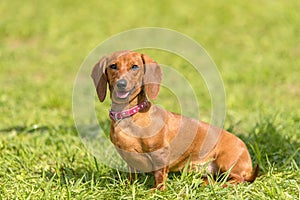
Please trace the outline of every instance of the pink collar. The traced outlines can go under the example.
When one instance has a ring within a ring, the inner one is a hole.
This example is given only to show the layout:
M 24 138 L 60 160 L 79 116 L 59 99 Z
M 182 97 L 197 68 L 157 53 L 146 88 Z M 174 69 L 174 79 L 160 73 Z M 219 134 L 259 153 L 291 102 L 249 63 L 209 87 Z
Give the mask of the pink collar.
M 120 112 L 116 112 L 111 110 L 109 111 L 109 115 L 111 119 L 111 120 L 116 121 L 121 120 L 125 118 L 129 117 L 142 110 L 148 106 L 149 104 L 149 102 L 146 97 L 141 103 L 127 110 L 125 110 Z

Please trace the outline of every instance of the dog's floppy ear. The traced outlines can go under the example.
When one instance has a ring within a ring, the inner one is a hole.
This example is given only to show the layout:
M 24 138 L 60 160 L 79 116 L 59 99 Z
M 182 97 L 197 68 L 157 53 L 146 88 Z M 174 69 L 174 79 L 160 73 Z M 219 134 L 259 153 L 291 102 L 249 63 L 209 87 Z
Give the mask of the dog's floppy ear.
M 107 57 L 105 56 L 104 55 L 94 67 L 92 71 L 91 77 L 92 77 L 97 93 L 98 97 L 101 102 L 103 102 L 106 96 L 107 86 L 107 77 L 105 72 L 106 70 L 107 61 Z
M 145 73 L 144 76 L 144 85 L 145 91 L 147 95 L 150 99 L 156 99 L 158 95 L 160 88 L 160 84 L 162 80 L 162 71 L 160 66 L 148 56 L 146 54 L 142 54 L 141 56 L 143 61 Z

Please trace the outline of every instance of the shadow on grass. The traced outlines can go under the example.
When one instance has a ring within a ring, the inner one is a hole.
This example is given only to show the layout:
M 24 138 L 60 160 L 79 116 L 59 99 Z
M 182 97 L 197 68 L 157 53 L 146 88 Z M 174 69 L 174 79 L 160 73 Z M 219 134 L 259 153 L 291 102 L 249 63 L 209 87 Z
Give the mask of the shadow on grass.
M 120 171 L 103 166 L 101 166 L 101 169 L 91 169 L 94 167 L 78 167 L 71 165 L 67 166 L 67 164 L 59 164 L 59 166 L 46 171 L 39 172 L 40 176 L 44 178 L 47 182 L 52 182 L 69 187 L 71 187 L 79 183 L 83 186 L 88 188 L 92 185 L 99 187 L 110 188 L 124 188 L 128 189 L 131 184 L 137 184 L 145 189 L 149 189 L 153 187 L 154 181 L 154 177 L 149 174 L 138 174 L 134 183 L 129 183 L 128 178 L 128 173 L 124 172 L 120 172 Z
M 39 131 L 42 132 L 49 131 L 50 128 L 47 126 L 36 126 L 34 125 L 30 127 L 20 126 L 16 126 L 5 128 L 0 130 L 0 132 L 4 133 L 9 132 L 16 132 L 17 134 L 26 133 L 31 133 Z
M 6 128 L 0 129 L 0 133 L 11 133 L 13 132 L 17 134 L 28 134 L 38 132 L 42 132 L 59 131 L 63 133 L 76 133 L 76 127 L 72 126 L 71 127 L 67 126 L 63 126 L 61 125 L 56 127 L 52 126 L 38 125 L 33 125 L 31 126 L 14 126 Z
M 300 148 L 300 143 L 291 137 L 284 134 L 283 133 L 281 125 L 276 125 L 274 118 L 267 118 L 259 121 L 252 129 L 248 137 L 242 134 L 238 135 L 247 145 L 252 158 L 254 164 L 258 163 L 261 169 L 266 172 L 270 166 L 273 166 L 280 170 L 282 170 L 291 165 L 296 164 L 298 167 L 300 164 L 300 156 L 299 152 Z

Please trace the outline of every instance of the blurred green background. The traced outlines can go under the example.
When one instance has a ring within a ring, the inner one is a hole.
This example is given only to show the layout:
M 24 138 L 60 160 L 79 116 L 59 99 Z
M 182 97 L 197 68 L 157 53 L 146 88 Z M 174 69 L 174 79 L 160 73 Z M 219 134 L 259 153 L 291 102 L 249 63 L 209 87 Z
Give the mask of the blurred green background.
M 299 0 L 281 1 L 239 1 L 235 0 L 221 1 L 174 1 L 168 0 L 152 1 L 96 1 L 62 0 L 42 1 L 34 0 L 22 1 L 0 1 L 0 128 L 2 168 L 0 188 L 2 193 L 10 197 L 29 197 L 31 181 L 24 183 L 20 182 L 17 186 L 21 192 L 13 194 L 15 178 L 28 179 L 34 172 L 46 169 L 53 174 L 58 173 L 55 166 L 74 166 L 66 157 L 72 156 L 80 160 L 86 158 L 86 153 L 71 154 L 79 149 L 85 151 L 76 135 L 72 114 L 72 94 L 73 84 L 77 73 L 86 56 L 98 45 L 109 37 L 129 29 L 147 27 L 161 27 L 175 30 L 191 37 L 204 47 L 218 68 L 226 90 L 226 129 L 243 135 L 254 134 L 254 140 L 258 146 L 263 158 L 267 155 L 272 156 L 270 165 L 265 160 L 265 173 L 273 162 L 278 164 L 294 158 L 299 165 L 299 156 L 291 157 L 299 146 L 300 98 L 300 4 Z M 159 62 L 172 65 L 180 70 L 184 62 L 170 59 L 170 55 L 150 51 L 150 55 Z M 199 103 L 204 115 L 204 119 L 209 119 L 210 107 L 210 98 L 201 93 L 205 86 L 199 88 Z M 48 194 L 53 199 L 55 193 L 67 197 L 67 192 L 59 186 L 52 190 L 41 190 L 46 184 L 33 189 L 38 194 Z M 159 102 L 171 110 L 176 110 L 163 93 Z M 107 120 L 103 122 L 108 127 L 107 113 L 108 103 L 103 111 L 99 102 L 100 119 Z M 286 190 L 293 197 L 297 196 L 297 189 Z M 265 196 L 279 195 L 275 192 L 265 192 Z M 83 161 L 83 168 L 87 168 L 91 163 Z M 191 83 L 197 85 L 199 80 L 191 78 Z M 260 138 L 255 137 L 260 133 L 268 134 Z M 49 165 L 49 157 L 54 160 Z
M 73 82 L 81 64 L 89 53 L 100 43 L 111 36 L 130 29 L 142 27 L 161 27 L 173 29 L 189 36 L 194 39 L 203 46 L 216 64 L 224 81 L 228 114 L 232 113 L 243 119 L 247 115 L 255 115 L 263 109 L 274 111 L 282 111 L 300 114 L 298 110 L 300 90 L 299 69 L 299 26 L 298 1 L 282 3 L 284 1 L 253 1 L 246 3 L 231 1 L 214 3 L 209 1 L 200 2 L 196 1 L 181 2 L 167 1 L 111 1 L 107 2 L 95 1 L 84 2 L 80 1 L 53 1 L 49 2 L 39 1 L 29 1 L 21 3 L 17 1 L 4 1 L 0 2 L 1 24 L 0 28 L 1 56 L 1 94 L 0 98 L 1 108 L 1 127 L 18 125 L 43 124 L 51 125 L 64 123 L 72 124 L 71 109 L 71 99 Z M 157 62 L 165 63 L 164 58 L 161 54 L 151 55 Z M 180 63 L 176 63 L 175 67 L 180 67 Z

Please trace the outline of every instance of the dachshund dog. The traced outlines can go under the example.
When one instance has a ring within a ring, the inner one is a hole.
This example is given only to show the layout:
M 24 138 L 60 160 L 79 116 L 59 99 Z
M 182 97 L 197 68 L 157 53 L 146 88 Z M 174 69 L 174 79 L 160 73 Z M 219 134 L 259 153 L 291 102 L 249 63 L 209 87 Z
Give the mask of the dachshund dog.
M 103 102 L 105 99 L 108 85 L 112 102 L 109 115 L 111 119 L 110 138 L 118 152 L 128 165 L 130 170 L 131 180 L 136 172 L 154 172 L 155 182 L 154 188 L 161 190 L 166 189 L 165 182 L 169 172 L 182 171 L 187 165 L 189 170 L 195 170 L 204 169 L 206 173 L 211 173 L 213 174 L 227 172 L 229 173 L 228 180 L 231 183 L 236 184 L 247 181 L 252 182 L 256 179 L 258 172 L 258 164 L 252 173 L 252 162 L 246 146 L 239 138 L 226 131 L 200 121 L 167 111 L 156 105 L 148 101 L 148 98 L 153 100 L 157 98 L 160 89 L 160 85 L 162 78 L 162 70 L 160 66 L 147 55 L 131 51 L 119 51 L 103 57 L 94 67 L 91 76 L 93 80 L 99 100 Z

